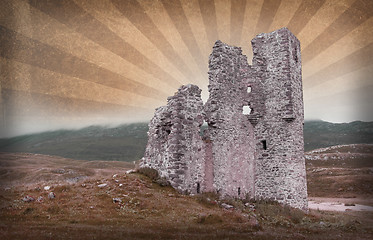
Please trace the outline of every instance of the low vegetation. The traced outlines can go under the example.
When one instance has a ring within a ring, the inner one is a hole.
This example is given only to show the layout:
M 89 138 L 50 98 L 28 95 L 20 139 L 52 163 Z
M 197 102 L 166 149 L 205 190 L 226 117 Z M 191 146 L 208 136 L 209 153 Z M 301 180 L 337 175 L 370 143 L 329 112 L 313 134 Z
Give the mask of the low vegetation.
M 328 197 L 357 198 L 373 199 L 373 169 L 373 144 L 355 144 L 353 145 L 348 145 L 325 148 L 306 153 L 306 165 L 307 173 L 308 195 L 314 197 Z
M 1 191 L 0 236 L 4 239 L 38 239 L 42 238 L 63 239 L 69 238 L 78 239 L 90 239 L 94 238 L 115 239 L 121 238 L 132 239 L 266 239 L 352 239 L 356 237 L 360 239 L 370 239 L 373 235 L 373 229 L 362 216 L 355 216 L 338 213 L 329 213 L 317 211 L 312 211 L 308 213 L 272 202 L 266 201 L 253 202 L 236 199 L 219 199 L 218 195 L 211 193 L 206 193 L 194 196 L 187 196 L 179 194 L 171 187 L 163 187 L 154 182 L 154 172 L 145 169 L 145 175 L 138 173 L 127 174 L 123 173 L 104 178 L 91 178 L 75 183 L 60 183 L 52 186 L 48 191 L 43 189 L 44 184 L 38 183 L 25 187 L 19 186 Z M 35 198 L 44 197 L 42 201 L 23 202 L 22 198 L 27 195 Z M 56 195 L 56 199 L 49 199 L 48 194 L 52 190 Z M 225 206 L 231 206 L 228 210 Z
M 224 199 L 213 193 L 205 193 L 193 196 L 181 195 L 162 180 L 154 169 L 142 168 L 130 175 L 125 172 L 135 165 L 124 162 L 80 161 L 50 156 L 30 154 L 1 154 L 0 162 L 0 238 L 6 239 L 161 239 L 373 239 L 373 212 L 326 212 L 315 210 L 305 212 L 269 201 L 253 201 L 230 198 Z M 351 158 L 347 157 L 330 161 L 321 158 L 307 161 L 308 190 L 310 196 L 333 197 L 350 197 L 345 206 L 358 205 L 362 199 L 372 199 L 370 192 L 372 180 L 371 165 L 362 164 L 352 165 Z M 324 150 L 313 155 L 326 154 L 334 154 L 342 149 L 345 154 L 355 154 L 354 150 L 344 147 L 337 150 Z M 373 152 L 365 147 L 362 151 L 370 155 Z M 48 197 L 52 191 L 55 198 Z M 361 182 L 357 181 L 358 177 L 362 178 Z

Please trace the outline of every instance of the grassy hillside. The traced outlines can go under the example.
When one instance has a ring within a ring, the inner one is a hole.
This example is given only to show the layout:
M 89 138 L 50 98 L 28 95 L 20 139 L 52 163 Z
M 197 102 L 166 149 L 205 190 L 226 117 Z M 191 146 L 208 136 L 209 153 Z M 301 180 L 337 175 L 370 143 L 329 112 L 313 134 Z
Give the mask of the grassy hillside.
M 113 128 L 108 128 L 97 126 L 88 127 L 78 130 L 63 130 L 20 136 L 7 139 L 0 139 L 0 151 L 5 152 L 26 152 L 60 156 L 73 159 L 92 160 L 128 161 L 134 161 L 140 159 L 143 155 L 147 141 L 147 123 L 136 123 L 138 124 L 123 125 Z
M 93 126 L 78 130 L 61 130 L 21 136 L 5 139 L 0 139 L 0 152 L 26 152 L 60 156 L 75 159 L 90 160 L 133 161 L 140 159 L 143 155 L 147 141 L 147 134 L 148 128 L 147 123 L 135 123 L 137 124 L 123 125 L 112 128 Z M 373 122 L 357 122 L 337 124 L 320 121 L 307 121 L 304 126 L 305 150 L 308 151 L 315 149 L 324 147 L 344 144 L 363 143 L 373 143 Z
M 373 239 L 373 212 L 324 212 L 317 210 L 311 210 L 307 213 L 269 201 L 254 201 L 225 198 L 219 198 L 216 194 L 206 193 L 193 196 L 181 195 L 169 186 L 162 187 L 146 176 L 136 173 L 126 174 L 128 163 L 111 161 L 101 162 L 99 166 L 91 161 L 79 161 L 57 157 L 31 154 L 9 153 L 0 156 L 0 183 L 5 183 L 0 189 L 0 239 L 149 239 L 261 239 L 294 239 L 326 240 L 333 239 Z M 53 198 L 49 197 L 52 191 Z M 356 198 L 353 203 L 358 203 Z
M 308 194 L 313 197 L 328 197 L 351 198 L 359 197 L 365 199 L 373 199 L 373 148 L 373 144 L 354 144 L 352 145 L 342 145 L 319 149 L 309 152 L 305 154 L 307 174 Z
M 373 122 L 365 122 L 357 121 L 349 123 L 332 123 L 321 121 L 305 121 L 304 127 L 305 151 L 309 151 L 314 149 L 338 145 L 350 144 L 365 143 L 373 143 Z

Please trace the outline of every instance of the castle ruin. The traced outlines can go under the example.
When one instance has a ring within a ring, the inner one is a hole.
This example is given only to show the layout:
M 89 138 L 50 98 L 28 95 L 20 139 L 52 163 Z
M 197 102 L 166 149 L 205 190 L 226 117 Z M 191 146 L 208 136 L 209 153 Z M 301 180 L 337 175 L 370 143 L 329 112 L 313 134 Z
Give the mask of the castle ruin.
M 306 175 L 304 156 L 303 127 L 304 120 L 301 69 L 300 42 L 286 27 L 270 33 L 257 35 L 252 41 L 253 55 L 252 65 L 248 64 L 246 56 L 242 54 L 241 48 L 227 45 L 217 40 L 209 59 L 209 98 L 204 105 L 201 96 L 201 90 L 196 86 L 191 84 L 180 87 L 174 96 L 168 98 L 168 105 L 157 108 L 153 118 L 149 124 L 148 141 L 144 157 L 140 165 L 157 169 L 161 176 L 166 177 L 173 187 L 181 192 L 188 193 L 216 192 L 224 196 L 243 198 L 270 199 L 304 210 L 308 208 L 307 198 Z M 201 135 L 200 130 L 204 120 L 208 125 Z

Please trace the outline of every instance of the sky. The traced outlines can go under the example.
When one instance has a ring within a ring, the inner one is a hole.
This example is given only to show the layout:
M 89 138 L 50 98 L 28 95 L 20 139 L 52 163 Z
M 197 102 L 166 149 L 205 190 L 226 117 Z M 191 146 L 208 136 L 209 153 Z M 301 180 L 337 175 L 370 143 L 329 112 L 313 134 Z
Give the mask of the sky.
M 149 121 L 156 108 L 166 104 L 167 97 L 173 95 L 181 85 L 190 83 L 198 85 L 202 90 L 202 98 L 206 101 L 208 97 L 208 58 L 216 39 L 240 47 L 251 63 L 252 53 L 251 40 L 258 34 L 286 27 L 300 40 L 301 46 L 305 120 L 318 119 L 332 122 L 373 121 L 373 78 L 373 1 L 367 0 L 136 0 L 1 0 L 0 5 L 0 102 L 1 121 L 0 137 L 61 128 L 77 128 L 97 124 L 112 125 L 140 121 Z

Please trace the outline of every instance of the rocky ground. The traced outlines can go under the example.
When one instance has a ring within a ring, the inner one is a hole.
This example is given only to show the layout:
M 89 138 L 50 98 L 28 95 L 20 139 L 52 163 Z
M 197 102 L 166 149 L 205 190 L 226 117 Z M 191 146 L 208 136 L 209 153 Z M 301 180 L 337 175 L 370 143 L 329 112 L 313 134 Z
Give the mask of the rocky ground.
M 311 210 L 307 214 L 300 211 L 269 202 L 250 202 L 231 199 L 220 200 L 213 194 L 194 196 L 185 196 L 179 194 L 169 187 L 162 187 L 146 176 L 128 171 L 134 165 L 123 162 L 94 162 L 73 160 L 51 156 L 31 154 L 0 154 L 0 238 L 5 239 L 290 239 L 373 239 L 373 213 L 368 211 L 350 211 L 340 212 Z M 369 192 L 361 192 L 360 188 L 346 189 L 338 192 L 339 185 L 337 184 L 329 189 L 337 192 L 329 194 L 314 183 L 331 176 L 333 181 L 337 181 L 334 175 L 319 169 L 328 168 L 326 163 L 312 162 L 312 165 L 307 164 L 310 197 L 315 201 L 322 201 L 322 197 L 337 197 L 346 201 L 342 204 L 361 204 L 373 206 Z M 342 171 L 351 170 L 345 178 L 358 173 L 355 166 L 346 168 Z M 360 167 L 365 171 L 367 167 Z
M 314 197 L 352 198 L 363 199 L 368 199 L 372 201 L 367 202 L 373 206 L 373 144 L 354 144 L 352 145 L 342 145 L 314 150 L 305 154 L 307 171 L 308 195 Z

